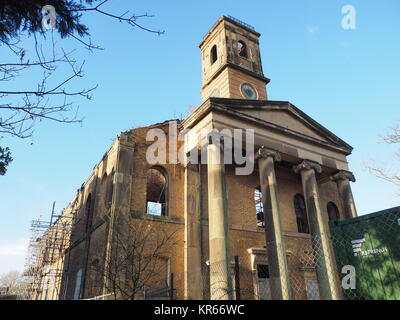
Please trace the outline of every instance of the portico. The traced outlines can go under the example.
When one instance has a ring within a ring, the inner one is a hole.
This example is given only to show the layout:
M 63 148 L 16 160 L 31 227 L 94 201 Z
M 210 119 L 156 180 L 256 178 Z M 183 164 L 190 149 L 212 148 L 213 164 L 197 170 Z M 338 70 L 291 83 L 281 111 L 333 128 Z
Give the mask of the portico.
M 197 110 L 196 117 L 186 119 L 183 123 L 185 127 L 198 132 L 205 127 L 209 132 L 249 128 L 254 128 L 254 159 L 248 159 L 254 162 L 254 171 L 259 173 L 256 183 L 260 186 L 264 211 L 265 228 L 264 244 L 267 254 L 272 299 L 292 299 L 292 294 L 285 236 L 287 232 L 282 221 L 285 214 L 281 211 L 282 199 L 279 193 L 280 187 L 276 177 L 277 166 L 286 168 L 297 176 L 300 182 L 301 193 L 304 195 L 310 229 L 310 238 L 317 258 L 316 271 L 321 299 L 338 299 L 339 295 L 335 276 L 336 272 L 328 239 L 327 230 L 326 214 L 321 202 L 320 189 L 334 181 L 335 191 L 330 184 L 330 193 L 335 193 L 343 207 L 343 217 L 356 214 L 349 181 L 354 181 L 353 176 L 348 170 L 346 155 L 351 152 L 351 147 L 315 122 L 289 103 L 266 101 L 255 101 L 215 98 L 211 98 Z M 217 146 L 210 140 L 198 139 L 202 142 L 188 141 L 187 150 L 195 148 L 207 151 L 208 157 L 207 170 L 208 208 L 208 231 L 210 274 L 211 283 L 214 283 L 212 270 L 219 269 L 218 273 L 219 287 L 215 289 L 215 297 L 220 296 L 223 290 L 227 299 L 231 298 L 232 284 L 230 271 L 232 256 L 230 249 L 233 222 L 230 201 L 235 195 L 229 194 L 226 185 L 226 166 L 236 166 L 230 164 L 224 165 L 222 143 Z M 245 177 L 238 175 L 230 178 L 239 181 Z M 286 127 L 282 126 L 282 117 L 286 122 Z M 201 270 L 201 264 L 195 267 Z M 241 144 L 232 143 L 234 147 Z M 201 248 L 200 239 L 197 246 Z M 218 266 L 213 269 L 213 264 Z

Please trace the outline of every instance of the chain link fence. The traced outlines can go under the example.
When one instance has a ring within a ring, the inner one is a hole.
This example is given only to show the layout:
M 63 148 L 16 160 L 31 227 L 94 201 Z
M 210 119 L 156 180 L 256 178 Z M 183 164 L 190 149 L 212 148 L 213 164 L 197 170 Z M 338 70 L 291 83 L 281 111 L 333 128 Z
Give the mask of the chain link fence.
M 351 219 L 330 221 L 329 233 L 311 237 L 310 235 L 285 237 L 285 249 L 286 253 L 288 286 L 282 285 L 282 275 L 276 274 L 276 265 L 271 262 L 265 248 L 252 248 L 241 254 L 232 256 L 229 265 L 224 261 L 210 263 L 206 261 L 200 269 L 177 273 L 172 273 L 169 268 L 158 271 L 161 276 L 147 283 L 137 294 L 136 299 L 147 300 L 179 300 L 184 299 L 273 300 L 283 296 L 295 300 L 309 300 L 342 299 L 351 300 L 400 299 L 400 208 L 397 209 Z M 268 244 L 268 248 L 274 248 Z
M 291 298 L 295 300 L 309 300 L 332 299 L 340 299 L 339 288 L 339 275 L 335 266 L 332 248 L 330 239 L 325 236 L 317 236 L 312 239 L 302 238 L 290 241 L 287 246 L 287 258 L 290 284 Z

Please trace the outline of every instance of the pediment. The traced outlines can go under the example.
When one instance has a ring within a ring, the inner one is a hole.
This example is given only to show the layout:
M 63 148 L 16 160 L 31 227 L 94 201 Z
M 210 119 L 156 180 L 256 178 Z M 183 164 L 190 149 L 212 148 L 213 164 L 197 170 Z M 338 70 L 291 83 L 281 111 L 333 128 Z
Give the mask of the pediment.
M 329 144 L 340 148 L 349 153 L 351 152 L 352 147 L 310 117 L 292 104 L 288 102 L 278 101 L 257 101 L 234 99 L 211 98 L 211 102 L 212 108 L 216 108 L 222 111 L 225 109 L 227 112 L 236 114 L 237 117 L 242 117 L 246 118 L 250 121 L 258 122 L 267 126 L 273 126 L 276 130 L 280 130 L 286 134 L 295 134 L 311 138 L 309 139 L 320 141 L 325 144 Z
M 306 124 L 293 114 L 285 110 L 264 109 L 252 110 L 246 109 L 240 111 L 243 113 L 261 120 L 275 124 L 279 126 L 290 130 L 296 132 L 327 142 L 330 140 L 324 135 L 319 132 Z

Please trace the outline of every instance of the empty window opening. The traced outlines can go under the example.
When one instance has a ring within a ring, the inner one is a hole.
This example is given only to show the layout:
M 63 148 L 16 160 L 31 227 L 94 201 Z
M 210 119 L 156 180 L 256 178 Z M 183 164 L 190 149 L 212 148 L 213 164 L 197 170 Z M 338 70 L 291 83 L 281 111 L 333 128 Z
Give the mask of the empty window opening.
M 76 300 L 80 298 L 81 289 L 82 275 L 82 269 L 79 269 L 76 275 L 75 284 L 73 299 Z
M 254 192 L 254 197 L 255 205 L 257 220 L 257 225 L 260 227 L 265 227 L 264 216 L 263 210 L 262 195 L 260 187 L 257 187 Z
M 339 211 L 335 203 L 331 202 L 330 201 L 327 205 L 327 208 L 329 220 L 336 220 L 340 218 Z
M 89 195 L 86 202 L 86 232 L 87 232 L 91 229 L 93 220 L 93 211 L 92 200 L 92 196 L 90 193 Z
M 98 203 L 99 208 L 96 208 L 101 211 L 99 212 L 104 212 L 106 209 L 106 199 L 107 181 L 108 181 L 107 178 L 108 178 L 107 173 L 104 173 L 100 184 L 100 188 L 99 197 L 96 198 L 99 200 Z
M 114 188 L 114 171 L 112 171 L 112 172 L 108 178 L 106 190 L 105 205 L 107 212 L 107 214 L 112 205 L 113 194 Z
M 299 234 L 300 233 L 309 233 L 309 227 L 308 223 L 307 212 L 304 197 L 299 194 L 294 197 L 294 204 L 296 219 Z
M 259 279 L 268 279 L 270 277 L 269 274 L 269 270 L 268 265 L 264 264 L 257 264 L 257 275 Z
M 256 291 L 256 299 L 261 300 L 272 300 L 271 293 L 270 281 L 269 266 L 266 264 L 262 263 L 258 263 L 256 266 L 256 273 L 257 287 L 255 291 Z
M 210 55 L 211 61 L 211 65 L 215 63 L 217 61 L 218 57 L 217 51 L 217 47 L 218 46 L 214 45 L 211 50 L 211 57 Z
M 238 48 L 238 52 L 239 56 L 246 58 L 248 58 L 247 47 L 245 43 L 243 41 L 239 40 L 237 44 Z
M 160 169 L 156 168 L 152 168 L 148 171 L 147 178 L 147 201 L 146 205 L 148 214 L 159 216 L 166 216 L 167 214 L 166 198 L 167 190 L 167 181 L 166 176 Z

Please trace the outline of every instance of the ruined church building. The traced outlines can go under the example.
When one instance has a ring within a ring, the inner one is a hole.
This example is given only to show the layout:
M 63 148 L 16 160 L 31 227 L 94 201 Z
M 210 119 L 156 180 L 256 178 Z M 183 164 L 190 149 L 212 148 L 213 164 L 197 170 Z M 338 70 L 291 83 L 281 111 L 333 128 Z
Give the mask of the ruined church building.
M 94 169 L 91 175 L 62 214 L 73 216 L 74 223 L 67 248 L 60 255 L 63 275 L 53 295 L 54 299 L 87 299 L 109 294 L 106 275 L 93 275 L 90 266 L 99 265 L 107 272 L 106 262 L 113 253 L 115 233 L 122 214 L 133 221 L 146 221 L 157 228 L 166 226 L 175 229 L 175 243 L 166 249 L 162 257 L 166 267 L 159 272 L 157 294 L 149 288 L 147 298 L 204 299 L 341 299 L 339 278 L 329 237 L 328 221 L 340 218 L 349 218 L 357 216 L 350 185 L 355 179 L 349 168 L 347 159 L 353 148 L 288 101 L 268 101 L 267 86 L 270 80 L 263 73 L 259 42 L 260 34 L 252 27 L 231 17 L 222 16 L 204 37 L 200 44 L 202 67 L 202 104 L 183 120 L 177 120 L 178 130 L 213 130 L 254 129 L 254 171 L 249 175 L 237 175 L 235 171 L 239 164 L 225 164 L 214 160 L 223 151 L 211 139 L 176 141 L 178 148 L 185 144 L 185 150 L 202 149 L 207 151 L 208 163 L 194 164 L 149 164 L 145 157 L 148 147 L 155 142 L 146 140 L 147 131 L 157 128 L 168 134 L 171 127 L 168 121 L 122 132 Z M 48 288 L 38 290 L 38 299 L 43 299 Z M 146 292 L 139 292 L 137 298 L 146 298 Z

